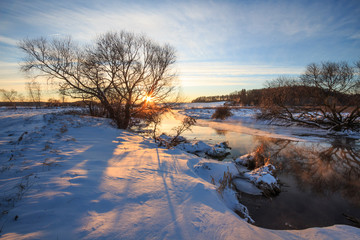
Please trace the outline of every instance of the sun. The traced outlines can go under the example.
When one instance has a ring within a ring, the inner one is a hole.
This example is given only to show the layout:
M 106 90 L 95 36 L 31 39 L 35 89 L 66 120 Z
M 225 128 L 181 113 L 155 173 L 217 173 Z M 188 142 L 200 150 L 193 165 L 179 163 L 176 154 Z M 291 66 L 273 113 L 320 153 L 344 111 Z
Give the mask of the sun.
M 147 102 L 148 102 L 148 103 L 153 101 L 153 97 L 151 96 L 146 95 L 143 100 Z

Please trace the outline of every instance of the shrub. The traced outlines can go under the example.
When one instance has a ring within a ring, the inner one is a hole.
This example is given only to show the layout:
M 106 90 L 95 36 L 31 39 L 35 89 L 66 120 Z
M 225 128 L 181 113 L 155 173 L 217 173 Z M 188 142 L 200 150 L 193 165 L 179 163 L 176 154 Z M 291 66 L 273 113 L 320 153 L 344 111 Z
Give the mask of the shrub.
M 188 116 L 186 116 L 182 121 L 181 125 L 172 129 L 176 131 L 176 135 L 171 139 L 170 145 L 173 146 L 177 145 L 181 134 L 186 131 L 189 130 L 191 130 L 191 127 L 196 124 L 196 119 L 192 117 Z
M 231 112 L 231 109 L 227 106 L 220 106 L 222 107 L 217 107 L 214 113 L 211 117 L 213 119 L 219 119 L 223 120 L 233 115 Z
M 253 157 L 254 158 L 249 161 L 248 162 L 248 166 L 247 166 L 249 170 L 254 170 L 252 169 L 258 168 L 267 164 L 270 163 L 270 157 L 267 157 L 265 153 L 265 148 L 267 147 L 262 144 L 256 148 L 255 153 Z

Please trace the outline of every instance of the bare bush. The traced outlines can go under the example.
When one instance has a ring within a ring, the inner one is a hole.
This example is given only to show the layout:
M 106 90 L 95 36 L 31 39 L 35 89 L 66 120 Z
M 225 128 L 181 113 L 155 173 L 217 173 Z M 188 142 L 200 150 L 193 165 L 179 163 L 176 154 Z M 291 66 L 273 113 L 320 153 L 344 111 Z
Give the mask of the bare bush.
M 49 98 L 46 105 L 49 107 L 59 107 L 61 104 L 59 100 L 53 98 Z
M 196 119 L 192 117 L 188 116 L 182 120 L 181 126 L 175 127 L 174 129 L 176 132 L 175 136 L 171 139 L 170 145 L 176 145 L 177 142 L 181 134 L 187 130 L 190 130 L 192 126 L 196 124 Z
M 35 108 L 39 108 L 41 104 L 41 88 L 40 83 L 34 80 L 31 81 L 26 83 L 26 88 L 28 92 L 28 94 L 30 101 L 37 107 Z
M 0 89 L 0 93 L 3 100 L 4 101 L 9 102 L 15 109 L 17 108 L 16 105 L 16 100 L 18 97 L 18 92 L 12 89 L 13 90 L 10 90 Z
M 233 115 L 231 112 L 231 109 L 227 106 L 219 106 L 221 107 L 217 107 L 214 113 L 211 117 L 213 119 L 218 119 L 223 120 Z
M 265 151 L 266 146 L 263 144 L 261 144 L 261 145 L 257 147 L 254 154 L 253 159 L 249 160 L 247 166 L 249 170 L 252 170 L 258 168 L 267 164 L 270 163 L 270 157 L 266 156 Z

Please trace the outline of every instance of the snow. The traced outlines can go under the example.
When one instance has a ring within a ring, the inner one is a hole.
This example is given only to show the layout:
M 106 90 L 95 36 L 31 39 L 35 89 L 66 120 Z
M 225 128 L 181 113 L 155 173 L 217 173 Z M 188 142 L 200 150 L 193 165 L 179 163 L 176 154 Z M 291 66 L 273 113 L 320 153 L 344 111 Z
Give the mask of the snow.
M 266 165 L 256 169 L 247 173 L 245 173 L 245 177 L 248 177 L 250 180 L 251 181 L 257 184 L 277 185 L 277 181 L 275 177 L 270 173 L 276 168 L 271 164 L 266 164 Z
M 206 153 L 209 151 L 211 151 L 211 146 L 208 145 L 202 141 L 199 141 L 193 144 L 191 143 L 182 143 L 176 146 L 178 148 L 190 153 Z
M 233 182 L 236 187 L 237 190 L 248 194 L 255 195 L 262 195 L 262 191 L 251 183 L 246 179 L 239 178 L 235 178 Z
M 226 144 L 227 143 L 223 143 L 217 144 L 213 147 L 207 144 L 202 141 L 198 141 L 194 143 L 184 142 L 182 142 L 175 147 L 184 151 L 198 155 L 198 156 L 216 158 L 222 158 L 229 154 L 230 150 Z
M 207 182 L 211 182 L 213 177 L 215 183 L 217 184 L 220 180 L 222 177 L 223 179 L 224 172 L 229 172 L 233 175 L 237 175 L 238 171 L 234 164 L 230 162 L 225 162 L 215 161 L 206 159 L 203 159 L 193 166 L 197 175 L 206 180 Z
M 178 149 L 168 149 L 159 147 L 151 140 L 126 131 L 114 129 L 108 120 L 68 114 L 57 114 L 58 110 L 29 110 L 13 111 L 0 109 L 0 131 L 0 159 L 2 166 L 0 181 L 1 199 L 0 238 L 5 239 L 240 239 L 360 239 L 360 229 L 348 226 L 337 225 L 325 228 L 314 228 L 298 231 L 278 231 L 264 229 L 251 225 L 234 213 L 233 209 L 243 207 L 236 201 L 234 192 L 226 188 L 221 195 L 217 190 L 217 184 L 226 170 L 236 174 L 237 170 L 231 162 L 220 162 L 194 156 Z M 215 178 L 216 184 L 211 183 L 210 175 Z
M 238 202 L 237 198 L 236 193 L 233 189 L 227 187 L 227 188 L 219 190 L 221 187 L 220 185 L 225 184 L 223 183 L 229 184 L 228 180 L 223 182 L 224 178 L 224 174 L 231 174 L 231 176 L 236 176 L 234 175 L 240 174 L 234 164 L 230 162 L 224 163 L 217 161 L 206 160 L 202 160 L 194 166 L 195 172 L 202 178 L 212 183 L 216 186 L 217 190 L 220 195 L 220 197 L 229 208 L 241 212 L 247 222 L 253 222 L 249 214 L 248 210 L 245 206 Z
M 265 163 L 265 165 L 261 166 L 250 171 L 246 170 L 242 172 L 242 177 L 247 179 L 257 187 L 262 190 L 265 195 L 277 195 L 280 191 L 280 187 L 277 178 L 275 177 L 275 173 L 276 169 L 275 166 L 269 163 Z M 235 163 L 248 167 L 250 161 L 254 161 L 256 155 L 256 151 L 248 154 L 241 156 L 234 160 Z M 242 183 L 235 184 L 239 190 L 243 191 L 239 188 L 244 187 Z M 254 190 L 256 196 L 256 190 Z M 252 193 L 247 192 L 250 194 Z
M 253 160 L 256 152 L 254 152 L 240 156 L 236 159 L 235 160 L 236 163 L 246 166 L 248 166 L 249 163 L 248 162 Z
M 214 158 L 219 159 L 217 158 L 222 158 L 230 154 L 230 149 L 227 143 L 225 142 L 220 143 L 213 146 L 211 146 L 207 144 L 202 141 L 196 141 L 192 143 L 188 141 L 188 140 L 181 136 L 177 137 L 177 142 L 179 142 L 175 147 L 175 148 L 180 149 L 186 152 L 190 153 L 195 154 L 198 156 Z M 163 133 L 158 137 L 159 141 L 160 141 L 159 146 L 170 146 L 172 139 L 174 138 Z

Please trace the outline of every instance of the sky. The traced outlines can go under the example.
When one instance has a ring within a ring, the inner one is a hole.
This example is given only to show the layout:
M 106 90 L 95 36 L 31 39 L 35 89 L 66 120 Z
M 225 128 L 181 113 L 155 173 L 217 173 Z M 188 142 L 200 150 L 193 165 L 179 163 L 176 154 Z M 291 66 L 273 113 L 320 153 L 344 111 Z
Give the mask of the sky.
M 89 44 L 97 35 L 110 31 L 124 30 L 144 34 L 161 44 L 167 43 L 175 47 L 177 54 L 176 68 L 183 95 L 188 101 L 199 96 L 221 95 L 244 89 L 263 88 L 265 80 L 271 80 L 281 75 L 297 75 L 302 73 L 307 65 L 314 62 L 319 63 L 323 61 L 346 61 L 352 63 L 360 59 L 360 0 L 325 1 L 307 0 L 260 1 L 256 0 L 239 1 L 130 1 L 104 0 L 100 1 L 34 0 L 0 0 L 0 89 L 15 89 L 25 94 L 25 83 L 30 80 L 18 69 L 25 55 L 18 49 L 17 44 L 21 39 L 43 37 L 49 38 L 70 36 L 76 41 Z M 43 89 L 50 93 L 54 87 L 45 84 Z

